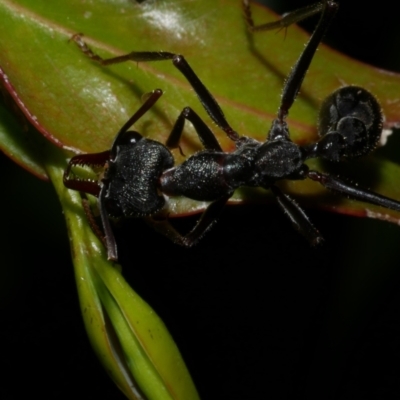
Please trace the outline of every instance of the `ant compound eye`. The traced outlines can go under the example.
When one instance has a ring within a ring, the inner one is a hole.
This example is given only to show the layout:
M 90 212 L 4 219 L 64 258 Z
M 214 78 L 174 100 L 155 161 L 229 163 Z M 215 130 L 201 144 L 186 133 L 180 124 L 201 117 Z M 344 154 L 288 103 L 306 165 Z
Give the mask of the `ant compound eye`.
M 369 92 L 361 87 L 353 86 L 349 86 L 340 89 L 331 94 L 323 103 L 320 111 L 319 120 L 319 136 L 334 134 L 339 135 L 343 138 L 343 145 L 339 151 L 340 157 L 349 158 L 356 157 L 367 154 L 375 148 L 381 136 L 383 120 L 383 115 L 379 104 L 375 97 Z
M 123 145 L 134 145 L 140 140 L 143 138 L 142 135 L 135 131 L 127 131 L 120 137 L 117 144 L 120 146 Z

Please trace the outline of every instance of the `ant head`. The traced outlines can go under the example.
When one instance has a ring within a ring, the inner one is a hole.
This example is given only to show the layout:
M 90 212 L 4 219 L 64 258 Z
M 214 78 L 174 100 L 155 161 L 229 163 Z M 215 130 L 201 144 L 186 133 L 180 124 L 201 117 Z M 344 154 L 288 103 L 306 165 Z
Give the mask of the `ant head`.
M 323 103 L 320 111 L 319 122 L 319 135 L 322 136 L 317 145 L 317 151 L 318 155 L 332 161 L 338 161 L 344 158 L 351 158 L 361 156 L 369 153 L 375 148 L 381 136 L 383 120 L 383 115 L 379 104 L 375 97 L 365 89 L 355 86 L 349 86 L 339 89 L 330 95 Z

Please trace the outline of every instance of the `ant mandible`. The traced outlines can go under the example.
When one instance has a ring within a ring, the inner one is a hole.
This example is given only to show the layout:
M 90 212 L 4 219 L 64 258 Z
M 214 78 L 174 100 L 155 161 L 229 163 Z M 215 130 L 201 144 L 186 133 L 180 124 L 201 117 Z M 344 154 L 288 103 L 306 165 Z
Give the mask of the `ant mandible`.
M 129 60 L 138 62 L 147 61 L 171 60 L 192 86 L 204 108 L 212 119 L 236 145 L 234 152 L 224 152 L 212 132 L 196 113 L 189 107 L 184 108 L 171 131 L 165 146 L 158 142 L 144 138 L 139 133 L 128 130 L 142 115 L 150 109 L 162 94 L 161 90 L 155 90 L 140 108 L 119 131 L 110 150 L 102 153 L 78 155 L 71 159 L 64 174 L 65 187 L 97 196 L 109 260 L 117 260 L 117 248 L 111 227 L 109 216 L 151 217 L 161 210 L 165 203 L 164 196 L 181 196 L 210 203 L 193 229 L 186 235 L 181 235 L 169 225 L 162 232 L 177 243 L 188 247 L 197 242 L 216 220 L 223 207 L 236 189 L 242 186 L 260 187 L 271 190 L 279 205 L 295 226 L 311 244 L 319 244 L 323 239 L 317 229 L 313 226 L 305 213 L 293 199 L 281 191 L 275 183 L 283 179 L 296 180 L 310 179 L 318 182 L 332 191 L 353 199 L 400 211 L 400 202 L 359 187 L 329 174 L 312 170 L 304 163 L 307 159 L 319 157 L 332 161 L 338 161 L 367 154 L 374 149 L 381 135 L 383 116 L 377 100 L 365 89 L 354 86 L 343 87 L 332 94 L 323 102 L 320 112 L 319 125 L 320 139 L 315 143 L 301 146 L 291 141 L 286 118 L 297 95 L 315 52 L 338 8 L 337 2 L 326 0 L 288 14 L 279 21 L 258 27 L 254 25 L 248 1 L 242 0 L 246 21 L 251 31 L 284 27 L 316 13 L 321 13 L 319 21 L 310 39 L 284 84 L 281 103 L 265 142 L 239 135 L 228 123 L 220 106 L 189 65 L 183 56 L 166 52 L 134 52 L 114 58 L 104 59 L 91 51 L 79 34 L 72 38 L 87 56 L 104 66 Z M 186 119 L 193 125 L 205 149 L 194 154 L 181 164 L 174 167 L 174 159 L 168 148 L 178 148 Z M 76 165 L 107 165 L 104 177 L 98 182 L 70 178 L 71 168 Z

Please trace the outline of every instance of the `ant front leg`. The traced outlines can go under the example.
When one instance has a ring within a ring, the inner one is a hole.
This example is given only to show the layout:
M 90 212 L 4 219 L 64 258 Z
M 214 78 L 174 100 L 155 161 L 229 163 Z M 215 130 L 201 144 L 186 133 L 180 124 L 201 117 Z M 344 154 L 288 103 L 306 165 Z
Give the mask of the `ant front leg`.
M 87 55 L 91 59 L 104 66 L 128 61 L 141 62 L 147 62 L 168 60 L 172 60 L 173 65 L 181 72 L 190 84 L 196 93 L 201 103 L 206 111 L 212 119 L 228 136 L 231 140 L 235 141 L 239 140 L 239 136 L 228 123 L 222 110 L 218 103 L 190 66 L 182 55 L 166 52 L 144 52 L 134 51 L 124 55 L 106 59 L 104 59 L 92 51 L 89 47 L 83 40 L 81 34 L 76 34 L 71 38 L 76 43 L 83 53 Z

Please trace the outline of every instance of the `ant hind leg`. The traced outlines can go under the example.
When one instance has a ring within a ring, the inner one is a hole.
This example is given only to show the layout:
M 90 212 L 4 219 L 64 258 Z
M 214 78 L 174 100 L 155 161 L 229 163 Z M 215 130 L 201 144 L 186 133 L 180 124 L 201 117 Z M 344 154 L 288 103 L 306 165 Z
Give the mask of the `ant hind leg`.
M 157 231 L 175 243 L 185 247 L 190 247 L 197 243 L 202 237 L 214 224 L 217 220 L 224 206 L 232 194 L 229 194 L 211 203 L 203 213 L 192 230 L 185 235 L 180 234 L 171 224 L 167 218 L 161 221 L 157 221 L 150 217 L 146 218 L 144 220 Z
M 281 19 L 267 23 L 255 25 L 252 15 L 251 7 L 249 1 L 249 0 L 242 0 L 242 5 L 244 16 L 244 18 L 249 30 L 252 32 L 273 30 L 276 29 L 283 29 L 293 24 L 301 21 L 316 14 L 321 13 L 325 5 L 326 0 L 306 6 L 288 13 L 284 14 Z

